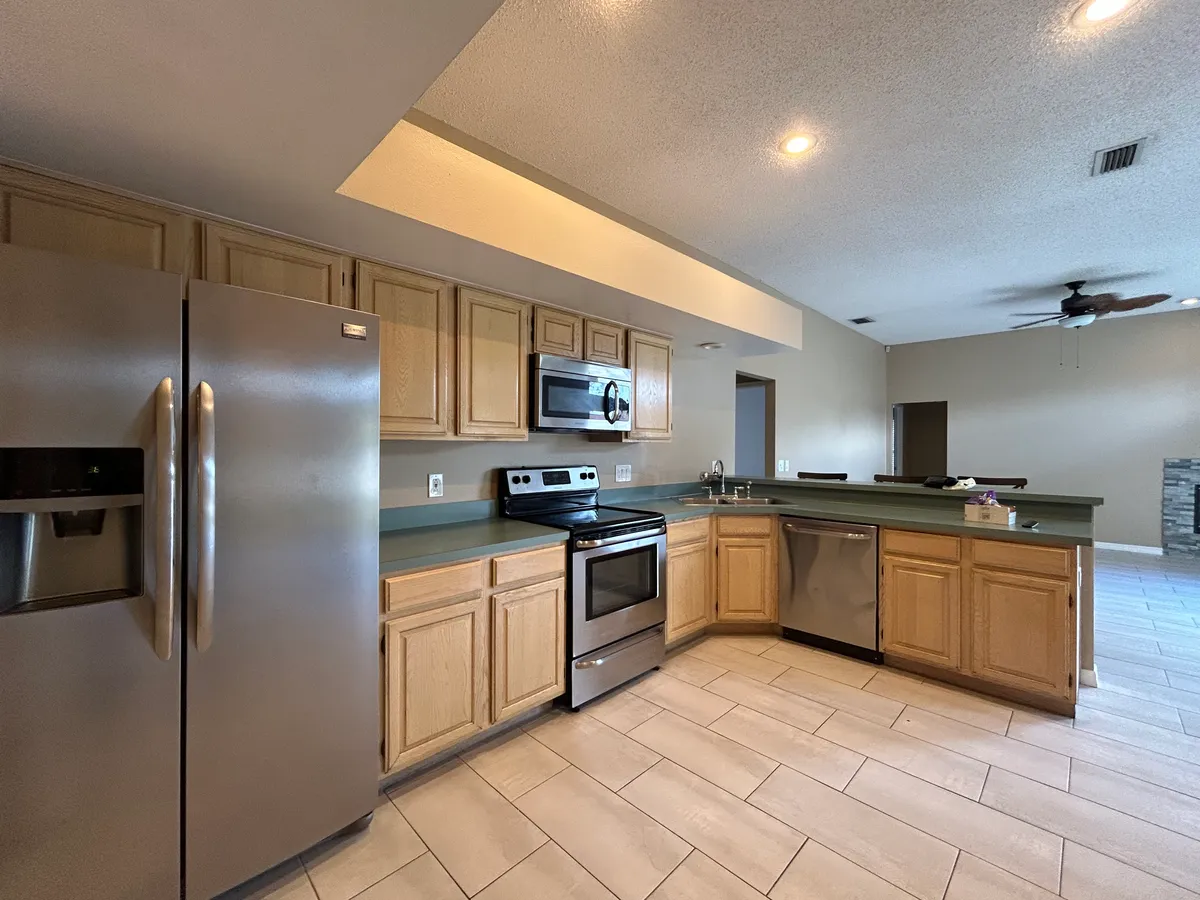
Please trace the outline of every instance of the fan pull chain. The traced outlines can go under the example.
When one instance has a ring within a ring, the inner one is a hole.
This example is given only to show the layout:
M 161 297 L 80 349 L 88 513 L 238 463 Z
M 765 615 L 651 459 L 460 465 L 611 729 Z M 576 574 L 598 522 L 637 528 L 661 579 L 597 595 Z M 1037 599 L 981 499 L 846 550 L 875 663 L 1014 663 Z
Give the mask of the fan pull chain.
M 1076 329 L 1076 368 L 1080 369 L 1080 350 L 1081 338 L 1080 331 L 1083 329 Z
M 1060 356 L 1059 365 L 1062 369 L 1064 365 L 1064 329 L 1060 327 L 1058 330 L 1060 337 Z

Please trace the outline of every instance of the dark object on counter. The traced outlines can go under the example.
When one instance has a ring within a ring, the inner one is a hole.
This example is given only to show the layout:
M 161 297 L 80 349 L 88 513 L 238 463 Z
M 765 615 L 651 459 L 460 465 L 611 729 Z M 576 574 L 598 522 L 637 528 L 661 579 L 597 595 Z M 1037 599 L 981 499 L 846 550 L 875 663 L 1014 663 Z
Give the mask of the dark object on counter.
M 1021 527 L 1027 529 L 1033 529 L 1037 528 L 1040 523 L 1036 520 L 1031 520 L 1021 523 Z
M 951 487 L 958 483 L 959 479 L 955 477 L 940 475 L 929 476 L 921 482 L 924 487 L 937 489 L 941 489 Z
M 1028 479 L 1023 478 L 981 477 L 976 476 L 974 479 L 977 485 L 997 487 L 1009 487 L 1018 490 L 1023 490 L 1028 484 Z M 964 478 L 967 476 L 959 476 L 959 478 Z
M 848 473 L 832 473 L 810 472 L 797 472 L 796 477 L 800 479 L 834 480 L 839 481 L 848 481 Z
M 877 483 L 912 484 L 920 485 L 925 483 L 927 476 L 912 476 L 875 474 L 873 480 Z

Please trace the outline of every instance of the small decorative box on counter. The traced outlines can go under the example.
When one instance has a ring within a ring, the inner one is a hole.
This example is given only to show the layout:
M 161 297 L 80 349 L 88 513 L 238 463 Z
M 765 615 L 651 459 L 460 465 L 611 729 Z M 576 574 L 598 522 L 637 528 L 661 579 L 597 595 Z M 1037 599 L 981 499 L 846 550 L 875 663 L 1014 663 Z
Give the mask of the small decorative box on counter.
M 990 490 L 974 496 L 965 504 L 965 521 L 979 523 L 1005 525 L 1014 525 L 1016 521 L 1016 512 L 1015 508 L 999 504 L 994 491 Z

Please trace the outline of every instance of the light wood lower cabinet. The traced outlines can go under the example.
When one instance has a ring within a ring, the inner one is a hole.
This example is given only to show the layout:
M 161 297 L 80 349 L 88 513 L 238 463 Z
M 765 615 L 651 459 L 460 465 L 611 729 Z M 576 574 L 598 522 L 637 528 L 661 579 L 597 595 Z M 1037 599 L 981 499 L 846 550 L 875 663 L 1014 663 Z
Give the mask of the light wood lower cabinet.
M 447 282 L 373 263 L 358 261 L 355 282 L 356 308 L 380 316 L 380 399 L 381 437 L 447 437 L 453 434 L 455 344 L 452 311 L 452 285 Z
M 669 644 L 702 630 L 712 621 L 714 608 L 713 591 L 713 555 L 706 522 L 702 539 L 677 546 L 669 546 L 667 558 L 667 611 L 665 641 Z
M 1074 548 L 1043 547 L 1012 542 L 889 531 L 883 537 L 881 608 L 883 651 L 891 658 L 905 659 L 969 676 L 981 683 L 1071 703 L 1075 701 L 1077 553 Z
M 526 439 L 528 435 L 527 403 L 529 327 L 529 305 L 523 302 L 475 290 L 460 288 L 458 307 L 458 434 L 484 438 Z
M 972 646 L 970 673 L 987 680 L 1021 689 L 1065 697 L 1070 696 L 1074 666 L 1068 634 L 1073 617 L 1072 587 L 1069 582 L 1043 577 L 976 568 L 972 572 Z
M 556 546 L 387 576 L 381 579 L 381 674 L 383 686 L 382 733 L 382 770 L 389 775 L 450 747 L 495 724 L 555 698 L 565 691 L 566 592 L 564 547 Z
M 773 520 L 769 517 L 755 517 L 754 521 L 762 520 L 767 533 L 763 535 L 725 536 L 721 534 L 721 521 L 718 522 L 718 534 L 716 554 L 717 586 L 716 621 L 720 623 L 772 623 L 778 620 L 777 603 L 778 581 Z M 738 524 L 741 531 L 747 531 L 749 524 L 744 517 Z
M 562 694 L 565 688 L 565 580 L 560 580 L 497 593 L 492 596 L 492 646 L 493 656 L 492 699 L 493 721 L 499 722 Z
M 882 569 L 881 612 L 883 648 L 886 652 L 934 665 L 958 668 L 961 660 L 960 597 L 961 571 L 959 565 L 890 557 L 884 557 Z
M 397 770 L 485 729 L 489 723 L 488 690 L 488 625 L 485 599 L 480 598 L 390 620 L 385 625 L 385 705 L 384 770 Z

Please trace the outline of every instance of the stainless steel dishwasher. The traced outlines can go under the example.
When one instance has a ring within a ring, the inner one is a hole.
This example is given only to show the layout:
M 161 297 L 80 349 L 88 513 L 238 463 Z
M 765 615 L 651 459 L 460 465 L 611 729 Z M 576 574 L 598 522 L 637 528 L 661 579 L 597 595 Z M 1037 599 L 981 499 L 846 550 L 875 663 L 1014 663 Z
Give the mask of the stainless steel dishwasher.
M 784 637 L 804 643 L 878 663 L 883 661 L 879 649 L 878 596 L 878 528 L 871 526 L 794 517 L 780 517 L 779 619 Z

